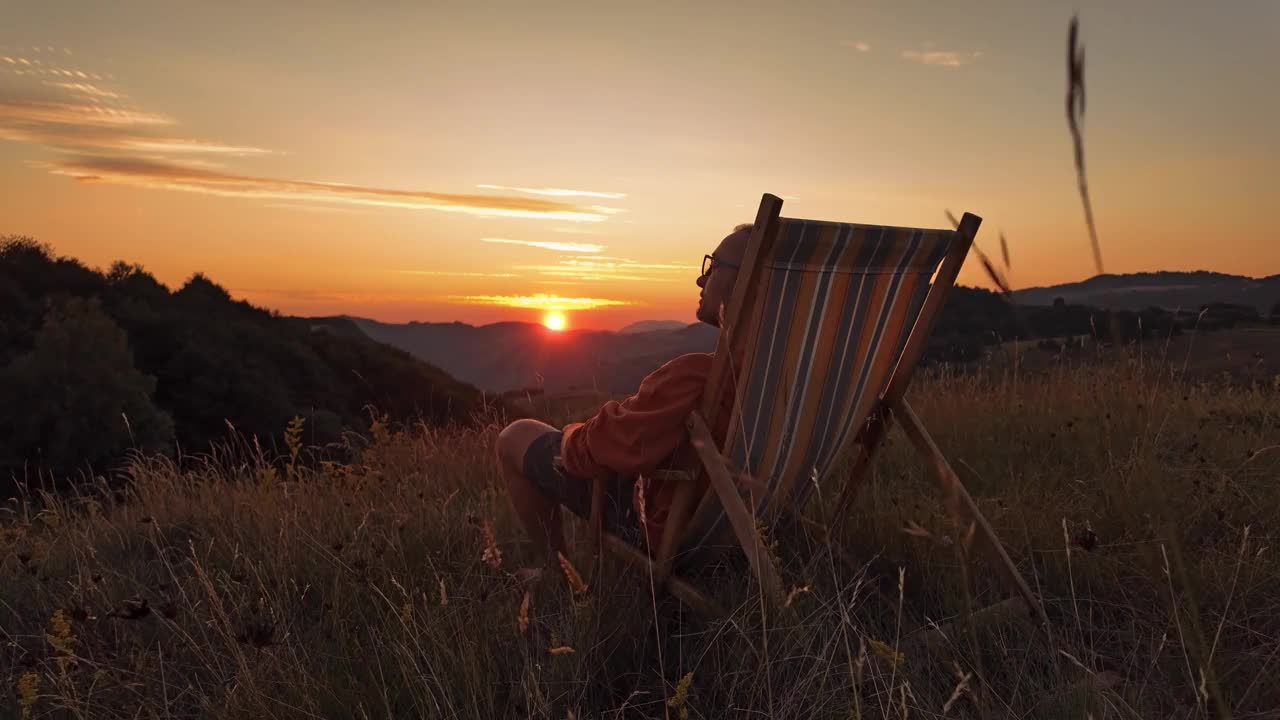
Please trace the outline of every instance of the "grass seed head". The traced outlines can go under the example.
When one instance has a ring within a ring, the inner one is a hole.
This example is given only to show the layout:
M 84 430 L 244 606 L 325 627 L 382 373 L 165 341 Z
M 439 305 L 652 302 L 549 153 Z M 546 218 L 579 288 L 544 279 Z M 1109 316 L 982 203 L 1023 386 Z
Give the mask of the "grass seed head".
M 517 621 L 520 634 L 527 633 L 529 626 L 529 613 L 531 601 L 531 593 L 526 589 L 519 610 Z
M 588 589 L 581 576 L 568 558 L 563 553 L 557 552 L 558 559 L 569 586 L 574 595 L 581 595 L 586 593 Z

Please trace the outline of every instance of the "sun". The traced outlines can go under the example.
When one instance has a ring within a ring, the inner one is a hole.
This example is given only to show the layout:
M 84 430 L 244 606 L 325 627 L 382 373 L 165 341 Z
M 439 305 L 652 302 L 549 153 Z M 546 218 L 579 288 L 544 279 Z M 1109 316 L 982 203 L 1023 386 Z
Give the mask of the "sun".
M 554 311 L 546 314 L 543 320 L 544 325 L 550 330 L 555 331 L 563 331 L 567 325 L 566 317 L 563 313 Z

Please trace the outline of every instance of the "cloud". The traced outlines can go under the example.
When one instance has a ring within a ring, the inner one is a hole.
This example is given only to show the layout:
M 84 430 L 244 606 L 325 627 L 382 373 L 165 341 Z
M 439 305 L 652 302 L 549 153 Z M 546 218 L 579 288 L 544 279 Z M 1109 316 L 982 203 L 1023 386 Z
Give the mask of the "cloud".
M 619 199 L 627 197 L 625 193 L 619 193 L 553 188 L 536 188 L 516 187 L 488 184 L 479 184 L 478 188 L 485 189 L 511 191 L 542 196 L 561 197 L 586 197 L 610 199 Z
M 674 271 L 685 272 L 698 270 L 698 266 L 675 263 L 641 263 L 627 258 L 599 257 L 578 257 L 563 261 L 564 265 L 578 266 L 591 268 L 612 269 L 648 270 L 657 271 Z
M 902 59 L 926 65 L 933 65 L 949 67 L 959 67 L 973 62 L 982 56 L 982 52 L 939 51 L 905 50 L 901 53 Z
M 864 54 L 870 52 L 872 48 L 870 44 L 862 41 L 843 41 L 842 46 L 853 49 Z
M 314 181 L 271 178 L 222 172 L 149 159 L 94 156 L 82 156 L 36 164 L 52 173 L 82 180 L 207 194 L 220 196 L 426 209 L 475 215 L 551 219 L 578 222 L 597 222 L 606 219 L 604 215 L 568 203 L 526 198 L 444 193 L 420 190 L 406 190 Z
M 0 71 L 17 76 L 26 76 L 34 79 L 38 77 L 76 79 L 102 81 L 104 77 L 95 73 L 87 73 L 80 70 L 61 68 L 50 65 L 46 65 L 39 61 L 31 61 L 21 58 L 13 58 L 0 56 Z M 8 65 L 2 64 L 8 61 Z
M 162 115 L 108 107 L 97 104 L 50 102 L 35 100 L 0 100 L 0 122 L 7 124 L 38 125 L 68 125 L 82 127 L 122 127 L 171 125 L 175 121 Z
M 94 73 L 58 68 L 11 54 L 0 55 L 0 69 L 53 77 L 50 81 L 34 77 L 16 90 L 0 90 L 0 139 L 33 144 L 63 153 L 63 157 L 33 164 L 50 172 L 80 180 L 230 197 L 244 197 L 288 203 L 425 209 L 490 217 L 534 218 L 579 223 L 603 221 L 624 210 L 607 206 L 577 204 L 571 198 L 621 198 L 622 194 L 548 188 L 513 188 L 511 193 L 491 195 L 414 190 L 263 176 L 224 169 L 223 165 L 189 158 L 263 155 L 273 151 L 258 147 L 182 136 L 171 131 L 178 121 L 167 115 L 121 106 L 118 101 L 126 96 L 111 85 L 88 82 L 102 77 Z M 521 243 L 576 253 L 599 252 L 604 247 L 585 243 Z M 179 163 L 172 156 L 190 159 Z
M 116 99 L 120 99 L 124 96 L 116 92 L 103 89 L 91 83 L 59 82 L 46 82 L 47 85 L 62 88 L 90 98 Z
M 597 253 L 604 250 L 605 246 L 596 244 L 547 241 L 529 241 L 498 238 L 482 238 L 481 241 L 488 243 L 521 245 L 531 247 L 564 252 L 587 253 Z
M 489 295 L 455 296 L 448 298 L 454 302 L 464 304 L 475 304 L 543 310 L 587 310 L 610 306 L 631 305 L 633 302 L 602 298 L 580 297 L 566 297 L 544 294 L 535 294 L 526 296 L 504 295 Z
M 214 154 L 242 156 L 270 153 L 264 148 L 179 137 L 155 132 L 176 124 L 174 119 L 165 115 L 109 105 L 126 96 L 113 90 L 88 82 L 43 81 L 43 87 L 34 84 L 23 92 L 0 97 L 0 139 L 35 144 L 58 150 L 90 149 L 132 153 Z M 73 95 L 75 100 L 64 99 L 64 95 Z M 0 57 L 0 61 L 13 60 L 7 57 Z
M 411 270 L 389 270 L 389 273 L 419 276 L 453 277 L 468 278 L 515 278 L 520 276 L 513 273 L 493 273 L 483 272 L 449 271 Z
M 319 205 L 315 205 L 284 203 L 266 203 L 265 207 L 316 213 L 327 213 L 360 214 L 367 211 L 351 207 L 334 207 Z
M 132 151 L 155 153 L 212 154 L 241 156 L 271 153 L 269 150 L 248 146 L 238 146 L 183 138 L 151 136 L 116 129 L 70 124 L 7 121 L 4 115 L 0 113 L 0 139 L 36 144 L 55 149 L 67 150 L 87 148 L 128 152 Z
M 698 266 L 675 263 L 642 263 L 623 258 L 588 257 L 566 258 L 554 265 L 528 265 L 516 266 L 519 270 L 536 272 L 545 276 L 582 280 L 607 281 L 670 282 L 697 276 Z

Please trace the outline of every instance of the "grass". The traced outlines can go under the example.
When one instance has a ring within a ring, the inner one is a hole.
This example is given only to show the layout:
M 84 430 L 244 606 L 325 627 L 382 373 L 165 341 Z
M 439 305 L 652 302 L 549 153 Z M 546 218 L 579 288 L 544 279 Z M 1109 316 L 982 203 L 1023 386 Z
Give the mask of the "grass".
M 795 612 L 762 625 L 757 594 L 738 566 L 722 567 L 700 581 L 735 612 L 727 621 L 702 621 L 614 560 L 606 563 L 585 594 L 553 581 L 528 597 L 511 575 L 531 550 L 509 512 L 491 456 L 498 423 L 471 429 L 396 431 L 376 422 L 368 438 L 353 438 L 345 461 L 322 461 L 319 450 L 297 446 L 276 456 L 235 443 L 181 471 L 163 457 L 137 457 L 122 489 L 100 481 L 68 496 L 26 491 L 0 514 L 0 716 L 40 718 L 705 717 L 1226 717 L 1275 717 L 1280 703 L 1280 560 L 1275 547 L 1280 518 L 1280 397 L 1272 386 L 1178 381 L 1175 367 L 1146 360 L 1102 364 L 1062 362 L 1041 370 L 987 368 L 919 377 L 910 399 L 1055 617 L 1068 658 L 1013 624 L 959 633 L 928 649 L 905 640 L 912 629 L 954 618 L 968 602 L 982 607 L 1003 597 L 988 572 L 976 571 L 966 593 L 949 523 L 929 477 L 899 434 L 893 433 L 835 549 L 780 530 L 775 537 Z M 1109 690 L 1081 683 L 1094 675 L 1124 680 Z M 590 554 L 580 546 L 571 559 L 589 577 Z M 820 490 L 830 503 L 839 492 L 838 476 Z

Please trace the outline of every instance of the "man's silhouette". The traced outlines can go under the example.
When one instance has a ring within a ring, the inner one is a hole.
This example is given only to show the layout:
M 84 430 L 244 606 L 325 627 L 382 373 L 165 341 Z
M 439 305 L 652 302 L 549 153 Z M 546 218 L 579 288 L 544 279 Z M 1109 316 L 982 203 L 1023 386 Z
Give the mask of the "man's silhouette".
M 660 538 L 673 488 L 656 482 L 647 484 L 643 491 L 634 489 L 636 477 L 664 466 L 686 443 L 685 419 L 700 403 L 705 382 L 712 365 L 713 353 L 692 353 L 676 357 L 646 377 L 635 394 L 625 400 L 607 402 L 596 415 L 582 423 L 569 424 L 562 430 L 532 419 L 516 420 L 501 431 L 496 444 L 497 460 L 513 506 L 525 528 L 551 560 L 565 549 L 559 506 L 563 504 L 584 519 L 590 516 L 592 480 L 605 481 L 604 527 L 637 545 L 645 541 L 654 547 Z M 700 321 L 719 327 L 721 308 L 729 302 L 752 227 L 742 224 L 721 241 L 713 253 L 704 257 L 702 272 L 695 283 L 701 288 L 696 316 Z M 643 500 L 645 522 L 641 527 L 640 504 Z

